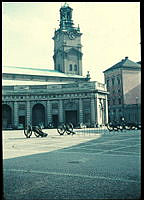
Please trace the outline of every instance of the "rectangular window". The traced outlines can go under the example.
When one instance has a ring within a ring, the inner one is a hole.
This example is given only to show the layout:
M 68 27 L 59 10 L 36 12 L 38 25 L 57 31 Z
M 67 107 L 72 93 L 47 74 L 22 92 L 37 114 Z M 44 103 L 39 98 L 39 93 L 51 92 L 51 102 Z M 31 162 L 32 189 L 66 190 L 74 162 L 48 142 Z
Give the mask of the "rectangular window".
M 117 78 L 117 81 L 120 86 L 120 80 L 121 79 Z
M 69 71 L 72 71 L 72 64 L 70 64 L 69 67 Z
M 112 78 L 112 85 L 114 85 L 114 78 Z
M 109 86 L 109 80 L 107 80 L 107 89 Z
M 121 98 L 119 98 L 118 102 L 119 100 L 119 104 L 121 104 Z
M 74 71 L 77 71 L 77 65 L 75 63 L 74 67 Z

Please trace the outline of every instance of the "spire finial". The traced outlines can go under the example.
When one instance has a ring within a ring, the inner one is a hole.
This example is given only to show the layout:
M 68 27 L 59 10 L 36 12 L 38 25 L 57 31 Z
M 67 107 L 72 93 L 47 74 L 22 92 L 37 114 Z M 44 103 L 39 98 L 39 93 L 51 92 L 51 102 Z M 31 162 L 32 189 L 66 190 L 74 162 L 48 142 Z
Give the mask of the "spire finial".
M 64 7 L 68 7 L 69 5 L 68 6 L 67 2 L 65 2 Z

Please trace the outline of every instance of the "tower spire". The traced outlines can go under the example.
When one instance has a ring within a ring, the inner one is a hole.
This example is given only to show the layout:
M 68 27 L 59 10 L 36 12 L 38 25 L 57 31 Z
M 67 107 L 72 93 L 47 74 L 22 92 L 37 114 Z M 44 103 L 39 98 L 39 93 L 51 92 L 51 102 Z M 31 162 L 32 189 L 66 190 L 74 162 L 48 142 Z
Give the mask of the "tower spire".
M 68 2 L 65 2 L 64 7 L 68 7 L 70 6 L 66 3 Z
M 72 12 L 73 9 L 69 7 L 69 6 L 65 1 L 64 7 L 63 5 L 60 9 L 60 29 L 65 30 L 65 29 L 67 30 L 73 28 Z

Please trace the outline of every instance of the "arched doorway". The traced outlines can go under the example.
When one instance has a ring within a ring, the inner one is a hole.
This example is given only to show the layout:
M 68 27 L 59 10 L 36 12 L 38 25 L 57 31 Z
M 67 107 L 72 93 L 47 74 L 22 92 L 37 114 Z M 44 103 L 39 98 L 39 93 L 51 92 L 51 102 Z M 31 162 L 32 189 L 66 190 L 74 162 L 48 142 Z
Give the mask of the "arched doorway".
M 33 106 L 32 113 L 32 125 L 36 125 L 43 124 L 44 127 L 45 125 L 45 109 L 43 105 L 41 104 L 37 104 Z
M 10 106 L 6 104 L 3 104 L 2 107 L 2 125 L 3 129 L 10 128 L 12 127 L 12 110 Z

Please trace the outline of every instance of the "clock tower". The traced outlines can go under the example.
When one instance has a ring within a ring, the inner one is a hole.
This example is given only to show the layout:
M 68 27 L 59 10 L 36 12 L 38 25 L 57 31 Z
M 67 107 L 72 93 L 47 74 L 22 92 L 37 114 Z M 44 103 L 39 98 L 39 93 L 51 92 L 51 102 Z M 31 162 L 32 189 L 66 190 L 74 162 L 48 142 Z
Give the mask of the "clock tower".
M 81 51 L 82 46 L 81 43 L 81 37 L 82 33 L 80 33 L 80 29 L 78 25 L 78 27 L 74 27 L 73 25 L 72 14 L 72 10 L 66 2 L 60 9 L 60 20 L 59 29 L 55 30 L 54 37 L 53 36 L 54 44 L 54 53 L 53 57 L 54 61 L 54 69 L 64 73 L 70 74 L 81 75 L 82 77 L 82 55 L 83 55 Z

